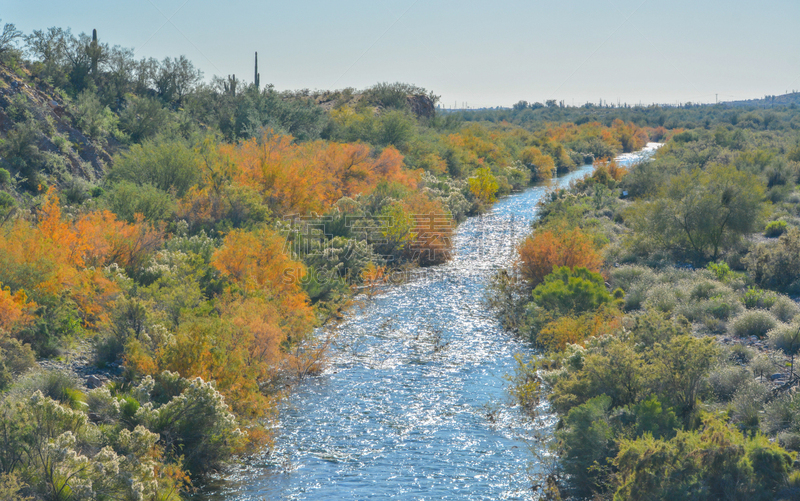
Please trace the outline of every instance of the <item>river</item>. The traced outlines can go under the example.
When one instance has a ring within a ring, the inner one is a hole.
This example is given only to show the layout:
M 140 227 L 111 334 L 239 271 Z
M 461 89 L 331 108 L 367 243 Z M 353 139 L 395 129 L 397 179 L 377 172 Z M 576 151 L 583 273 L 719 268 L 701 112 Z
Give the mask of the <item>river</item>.
M 488 214 L 464 221 L 455 233 L 453 259 L 445 264 L 419 271 L 410 281 L 394 286 L 350 311 L 339 326 L 328 369 L 320 376 L 302 382 L 282 410 L 275 449 L 234 468 L 203 497 L 210 500 L 300 500 L 457 499 L 462 500 L 531 499 L 531 455 L 525 441 L 530 425 L 508 401 L 504 377 L 515 369 L 514 354 L 531 352 L 531 348 L 503 330 L 482 302 L 489 276 L 512 261 L 516 244 L 528 231 L 547 186 L 537 186 L 501 199 Z M 565 186 L 592 171 L 589 164 L 551 182 L 549 186 Z M 623 155 L 617 161 L 628 165 L 653 152 L 656 146 L 651 144 L 642 153 Z

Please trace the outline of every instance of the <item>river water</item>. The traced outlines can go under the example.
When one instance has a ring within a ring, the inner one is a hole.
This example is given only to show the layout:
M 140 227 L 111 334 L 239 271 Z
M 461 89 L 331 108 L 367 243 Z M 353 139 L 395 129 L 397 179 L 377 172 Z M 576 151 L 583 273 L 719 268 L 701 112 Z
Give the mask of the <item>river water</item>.
M 516 353 L 528 353 L 532 349 L 503 330 L 482 302 L 489 276 L 512 261 L 516 243 L 527 234 L 546 186 L 538 186 L 500 200 L 489 214 L 465 220 L 455 233 L 453 259 L 446 264 L 422 270 L 406 283 L 395 285 L 350 311 L 338 327 L 329 367 L 323 375 L 302 382 L 281 412 L 279 435 L 275 449 L 227 472 L 224 481 L 202 497 L 211 500 L 300 500 L 457 499 L 462 500 L 531 499 L 531 456 L 525 438 L 531 426 L 508 401 L 504 376 L 514 371 Z M 592 171 L 592 166 L 584 166 L 551 182 L 549 186 L 565 186 Z M 617 160 L 628 165 L 655 150 L 654 145 L 639 154 L 622 155 Z

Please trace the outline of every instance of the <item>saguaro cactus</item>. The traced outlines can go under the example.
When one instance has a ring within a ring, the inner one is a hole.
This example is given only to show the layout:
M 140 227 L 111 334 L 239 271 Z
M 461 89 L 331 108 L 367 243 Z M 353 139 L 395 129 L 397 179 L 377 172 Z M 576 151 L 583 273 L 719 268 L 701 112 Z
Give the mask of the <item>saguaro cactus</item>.
M 236 80 L 235 73 L 233 76 L 229 75 L 228 78 L 228 82 L 224 84 L 224 88 L 226 93 L 230 94 L 231 96 L 235 97 L 236 93 Z
M 97 78 L 97 72 L 98 62 L 100 54 L 100 48 L 98 44 L 97 30 L 93 28 L 92 41 L 87 52 L 91 61 L 91 71 L 92 77 Z

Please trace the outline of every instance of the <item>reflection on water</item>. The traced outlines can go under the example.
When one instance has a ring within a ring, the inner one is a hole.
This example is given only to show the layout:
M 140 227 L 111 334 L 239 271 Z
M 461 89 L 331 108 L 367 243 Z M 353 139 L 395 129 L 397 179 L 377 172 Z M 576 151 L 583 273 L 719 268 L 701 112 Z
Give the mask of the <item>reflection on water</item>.
M 528 499 L 532 497 L 528 470 L 530 457 L 524 438 L 528 424 L 518 416 L 516 409 L 496 404 L 505 400 L 503 375 L 513 372 L 513 355 L 530 349 L 504 332 L 482 305 L 486 282 L 493 271 L 510 263 L 515 245 L 527 232 L 546 187 L 536 187 L 501 200 L 489 214 L 469 219 L 460 226 L 454 239 L 455 255 L 450 263 L 420 271 L 410 282 L 392 287 L 348 314 L 347 318 L 339 327 L 329 369 L 322 376 L 304 381 L 282 411 L 281 428 L 275 449 L 229 471 L 217 491 L 203 496 L 208 499 L 314 499 Z M 553 182 L 562 187 L 592 170 L 588 165 Z M 638 157 L 621 158 L 624 163 L 634 162 Z

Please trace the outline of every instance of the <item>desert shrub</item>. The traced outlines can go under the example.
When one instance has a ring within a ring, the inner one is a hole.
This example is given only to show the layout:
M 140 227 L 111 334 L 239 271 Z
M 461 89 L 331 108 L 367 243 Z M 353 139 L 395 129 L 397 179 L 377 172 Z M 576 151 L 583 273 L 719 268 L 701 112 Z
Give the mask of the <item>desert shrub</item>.
M 188 380 L 180 377 L 177 373 L 164 372 L 155 379 L 146 378 L 141 385 L 143 393 L 152 387 L 151 394 L 158 398 L 158 391 L 169 394 L 179 393 L 160 406 L 145 404 L 138 409 L 135 414 L 136 420 L 161 436 L 167 450 L 177 454 L 182 454 L 187 467 L 191 472 L 198 473 L 206 472 L 220 467 L 225 460 L 242 447 L 247 435 L 239 429 L 235 416 L 230 412 L 223 396 L 215 388 L 214 384 L 198 378 Z
M 800 306 L 792 299 L 782 295 L 777 297 L 776 301 L 770 309 L 770 311 L 779 321 L 787 323 L 792 321 L 800 312 Z
M 706 301 L 702 301 L 701 304 L 706 315 L 716 319 L 725 321 L 738 314 L 742 309 L 742 305 L 733 292 L 717 294 Z
M 27 397 L 38 391 L 42 393 L 45 397 L 50 398 L 58 402 L 72 406 L 77 406 L 85 399 L 80 390 L 79 381 L 75 375 L 59 370 L 42 370 L 27 374 L 21 378 L 12 388 L 13 392 L 22 396 Z
M 665 313 L 671 313 L 679 303 L 679 299 L 676 290 L 672 285 L 666 284 L 661 284 L 651 288 L 647 294 L 647 298 L 644 303 L 647 308 L 652 308 Z
M 708 382 L 713 393 L 716 398 L 721 401 L 727 401 L 732 398 L 737 390 L 752 379 L 750 371 L 743 367 L 734 365 L 724 365 L 712 371 L 708 377 Z
M 656 276 L 651 269 L 643 266 L 626 265 L 611 269 L 609 273 L 609 281 L 612 288 L 620 288 L 628 293 L 633 286 L 638 283 L 651 283 L 656 280 Z
M 794 359 L 795 355 L 800 351 L 800 325 L 796 324 L 783 324 L 772 330 L 768 334 L 768 341 L 770 346 L 782 352 L 786 355 L 791 357 L 791 369 L 793 372 Z
M 800 431 L 800 400 L 788 394 L 783 394 L 769 401 L 764 407 L 764 416 L 761 423 L 761 428 L 765 433 L 774 434 L 787 431 L 796 432 Z
M 624 309 L 629 312 L 640 309 L 647 297 L 647 285 L 644 283 L 636 283 L 626 293 L 624 300 Z
M 787 293 L 795 293 L 800 292 L 800 228 L 791 228 L 776 241 L 759 245 L 748 254 L 745 260 L 747 269 L 757 284 L 762 288 L 776 290 Z
M 743 344 L 738 344 L 738 343 L 731 346 L 729 354 L 729 359 L 735 363 L 744 364 L 748 364 L 755 356 L 756 352 L 752 349 Z
M 792 432 L 781 432 L 777 434 L 777 442 L 785 449 L 793 451 L 800 451 L 800 433 Z M 795 475 L 793 485 L 796 490 L 800 484 L 800 475 Z M 792 472 L 796 474 L 797 472 Z
M 731 325 L 731 329 L 734 334 L 739 337 L 746 337 L 755 336 L 759 338 L 763 337 L 771 330 L 775 328 L 778 324 L 777 320 L 767 311 L 763 310 L 750 310 L 742 313 L 733 320 Z
M 787 229 L 787 225 L 786 221 L 780 220 L 772 221 L 767 224 L 764 231 L 764 235 L 769 238 L 775 238 L 780 236 L 784 234 Z
M 29 345 L 12 338 L 0 338 L 0 392 L 12 384 L 13 378 L 23 373 L 35 365 L 35 354 Z
M 117 420 L 120 416 L 121 407 L 119 399 L 112 395 L 108 385 L 103 385 L 88 392 L 86 396 L 86 402 L 88 411 L 94 414 L 95 418 L 100 422 L 105 423 L 112 423 Z
M 101 428 L 89 421 L 87 414 L 80 410 L 69 408 L 37 391 L 27 396 L 14 393 L 0 403 L 0 424 L 4 432 L 0 436 L 0 464 L 6 472 L 17 473 L 28 483 L 23 492 L 32 495 L 34 499 L 60 500 L 95 499 L 159 499 L 165 501 L 178 501 L 186 477 L 176 464 L 164 464 L 162 450 L 157 444 L 160 436 L 140 426 L 133 428 Z M 5 486 L 0 486 L 0 493 L 4 493 Z
M 172 116 L 168 110 L 164 108 L 158 99 L 146 96 L 140 97 L 131 95 L 126 99 L 127 104 L 119 114 L 119 128 L 124 134 L 120 139 L 129 139 L 135 142 L 140 142 L 172 128 Z
M 739 424 L 740 427 L 747 430 L 757 430 L 759 427 L 759 416 L 770 392 L 766 385 L 750 379 L 749 379 L 736 389 L 731 402 L 733 421 Z
M 631 316 L 633 324 L 630 328 L 630 332 L 634 341 L 646 347 L 651 347 L 657 343 L 666 343 L 679 336 L 689 334 L 688 327 L 685 322 L 678 321 L 672 318 L 660 311 L 652 309 L 648 309 L 643 312 Z
M 690 297 L 693 300 L 707 300 L 721 292 L 722 289 L 718 283 L 711 280 L 707 280 L 701 279 L 694 283 L 691 288 Z

